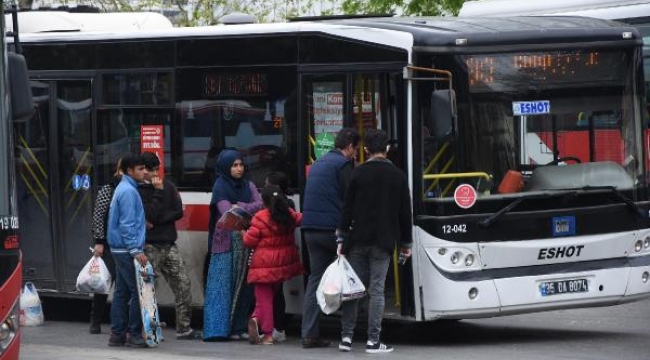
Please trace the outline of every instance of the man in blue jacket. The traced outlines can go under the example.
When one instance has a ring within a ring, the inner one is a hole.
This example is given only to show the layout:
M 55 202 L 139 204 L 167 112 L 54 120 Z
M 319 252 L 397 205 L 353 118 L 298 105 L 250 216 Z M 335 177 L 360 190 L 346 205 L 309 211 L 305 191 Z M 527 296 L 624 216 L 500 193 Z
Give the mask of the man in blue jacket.
M 144 266 L 147 262 L 147 258 L 143 250 L 145 239 L 146 228 L 144 207 L 138 189 L 138 183 L 145 179 L 146 171 L 143 160 L 139 155 L 126 155 L 121 162 L 122 178 L 115 190 L 109 209 L 107 238 L 116 266 L 116 282 L 111 311 L 111 334 L 108 346 L 125 346 L 127 329 L 129 334 L 128 345 L 134 347 L 147 347 L 142 335 L 142 326 L 138 292 L 135 275 L 134 258 Z
M 303 348 L 310 348 L 328 347 L 330 343 L 320 338 L 319 320 L 321 311 L 316 298 L 316 291 L 325 270 L 335 258 L 337 249 L 335 232 L 338 226 L 346 187 L 352 173 L 355 159 L 361 135 L 353 128 L 345 128 L 338 132 L 334 145 L 336 147 L 318 159 L 311 167 L 305 188 L 304 196 L 302 221 L 303 237 L 309 253 L 309 267 L 310 271 L 304 297 L 301 332 Z

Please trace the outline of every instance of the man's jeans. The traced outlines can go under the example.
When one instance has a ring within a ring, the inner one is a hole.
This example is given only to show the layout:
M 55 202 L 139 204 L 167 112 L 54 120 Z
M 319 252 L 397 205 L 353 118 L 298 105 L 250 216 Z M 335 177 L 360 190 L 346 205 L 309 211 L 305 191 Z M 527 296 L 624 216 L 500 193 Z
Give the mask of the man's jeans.
M 309 254 L 310 271 L 307 284 L 304 295 L 304 299 L 302 315 L 301 335 L 303 339 L 310 338 L 318 338 L 320 334 L 319 322 L 321 310 L 317 302 L 316 293 L 317 288 L 326 269 L 336 258 L 336 237 L 334 231 L 327 231 L 305 230 L 303 235 Z
M 385 303 L 385 298 L 384 294 L 385 282 L 390 262 L 390 253 L 385 250 L 375 246 L 353 246 L 346 256 L 352 267 L 366 287 L 369 296 L 368 313 L 367 340 L 376 343 L 380 341 L 381 324 L 383 316 Z M 342 338 L 346 337 L 353 338 L 354 329 L 356 324 L 358 307 L 359 300 L 350 300 L 342 303 L 341 334 Z
M 130 254 L 126 253 L 113 254 L 116 266 L 116 282 L 111 311 L 111 333 L 124 338 L 128 326 L 128 332 L 132 338 L 141 338 L 142 330 L 142 324 L 139 300 L 133 258 Z M 128 319 L 126 316 L 128 312 Z

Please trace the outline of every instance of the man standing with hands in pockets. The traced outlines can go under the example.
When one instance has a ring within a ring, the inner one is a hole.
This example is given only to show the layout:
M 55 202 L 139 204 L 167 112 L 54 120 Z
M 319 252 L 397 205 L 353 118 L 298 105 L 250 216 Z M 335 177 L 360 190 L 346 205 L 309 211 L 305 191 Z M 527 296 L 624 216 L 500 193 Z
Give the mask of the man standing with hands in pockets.
M 111 311 L 111 333 L 108 346 L 122 346 L 126 344 L 133 347 L 147 347 L 146 343 L 142 336 L 142 322 L 133 259 L 137 259 L 140 264 L 145 265 L 148 261 L 143 249 L 145 241 L 145 217 L 143 205 L 140 195 L 137 189 L 139 183 L 145 179 L 146 171 L 143 160 L 139 155 L 128 155 L 123 157 L 121 163 L 122 177 L 114 193 L 109 210 L 107 237 L 116 266 L 116 282 Z M 127 329 L 129 334 L 128 344 L 126 340 Z

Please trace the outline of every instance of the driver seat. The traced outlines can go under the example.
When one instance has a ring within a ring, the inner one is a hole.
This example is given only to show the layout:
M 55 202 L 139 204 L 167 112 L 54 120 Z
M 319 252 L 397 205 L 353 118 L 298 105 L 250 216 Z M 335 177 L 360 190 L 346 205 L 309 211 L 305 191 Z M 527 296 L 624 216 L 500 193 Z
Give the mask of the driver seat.
M 497 189 L 497 193 L 501 194 L 514 193 L 520 192 L 523 188 L 524 184 L 523 180 L 523 176 L 521 172 L 512 170 L 508 170 L 501 181 Z

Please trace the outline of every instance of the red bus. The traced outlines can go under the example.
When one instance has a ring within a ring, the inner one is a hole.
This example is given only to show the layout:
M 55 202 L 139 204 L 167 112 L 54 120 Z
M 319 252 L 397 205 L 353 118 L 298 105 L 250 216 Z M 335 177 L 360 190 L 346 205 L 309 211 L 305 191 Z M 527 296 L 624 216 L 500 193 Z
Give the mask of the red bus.
M 7 360 L 18 359 L 20 342 L 19 307 L 22 282 L 22 256 L 20 251 L 18 209 L 16 189 L 14 159 L 13 140 L 13 120 L 19 120 L 32 115 L 34 107 L 27 76 L 27 69 L 24 57 L 15 53 L 7 54 L 5 37 L 0 35 L 0 99 L 11 98 L 11 102 L 0 101 L 0 195 L 0 252 L 0 360 Z M 0 16 L 0 27 L 4 35 L 4 16 Z M 17 32 L 14 32 L 14 44 L 18 44 Z M 13 29 L 17 29 L 15 21 Z M 15 48 L 20 51 L 20 45 Z

